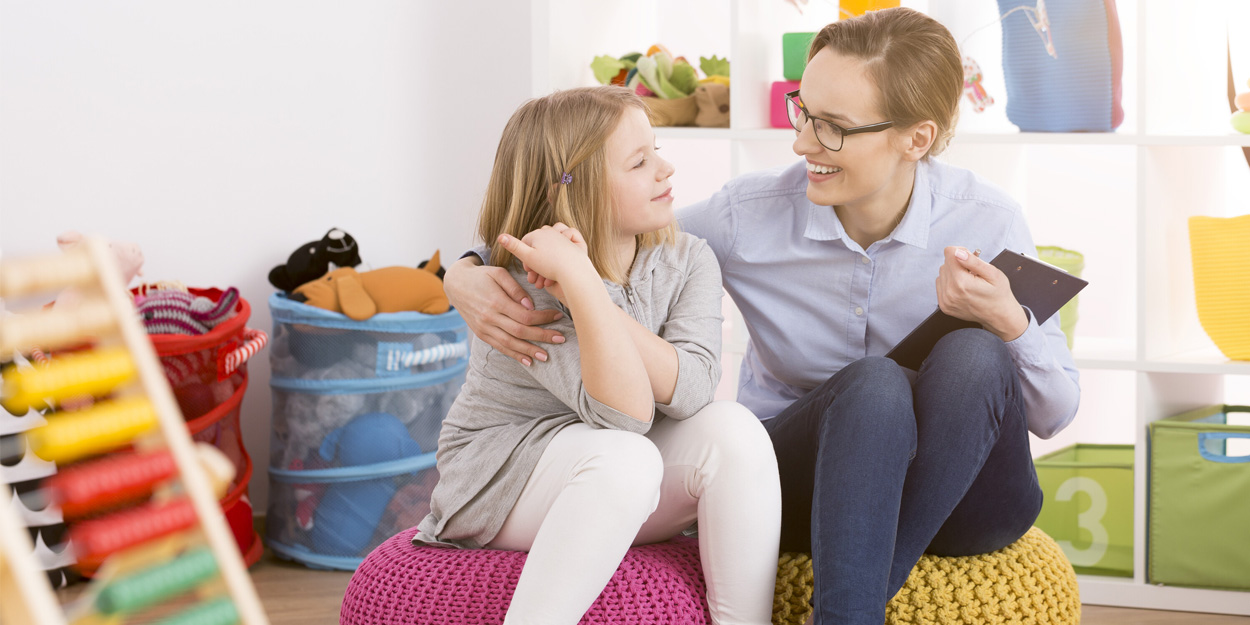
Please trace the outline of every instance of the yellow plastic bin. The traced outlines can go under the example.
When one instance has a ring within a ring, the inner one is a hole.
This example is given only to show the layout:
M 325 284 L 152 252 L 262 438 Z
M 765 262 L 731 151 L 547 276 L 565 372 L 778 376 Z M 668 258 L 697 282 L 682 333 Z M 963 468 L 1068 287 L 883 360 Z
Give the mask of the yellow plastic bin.
M 1133 484 L 1134 450 L 1133 445 L 1109 445 L 1077 444 L 1035 459 L 1035 466 L 1045 503 L 1034 524 L 1054 538 L 1079 574 L 1131 577 L 1133 573 Z
M 1250 215 L 1229 218 L 1192 217 L 1188 220 L 1194 277 L 1195 296 L 1199 320 L 1204 330 L 1224 355 L 1233 360 L 1250 360 L 1250 282 Z
M 1224 589 L 1250 590 L 1250 425 L 1229 425 L 1229 414 L 1237 414 L 1236 420 L 1243 419 L 1250 410 L 1247 406 L 1216 405 L 1191 411 L 1149 424 L 1148 578 L 1150 583 Z

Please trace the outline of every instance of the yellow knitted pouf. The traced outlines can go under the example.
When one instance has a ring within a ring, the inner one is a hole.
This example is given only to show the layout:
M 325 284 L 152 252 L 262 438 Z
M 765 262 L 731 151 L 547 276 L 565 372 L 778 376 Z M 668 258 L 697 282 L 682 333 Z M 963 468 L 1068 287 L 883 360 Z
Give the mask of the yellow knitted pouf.
M 1078 625 L 1080 621 L 1079 590 L 1075 574 L 1068 560 L 1054 540 L 1037 527 L 1033 527 L 1019 540 L 1005 548 L 988 554 L 962 557 L 922 556 L 904 586 L 886 607 L 886 623 L 890 625 L 918 624 L 955 625 L 1005 624 Z M 810 556 L 799 553 L 783 553 L 780 558 L 774 600 L 773 625 L 802 625 L 812 611 L 809 603 L 813 590 L 813 577 Z

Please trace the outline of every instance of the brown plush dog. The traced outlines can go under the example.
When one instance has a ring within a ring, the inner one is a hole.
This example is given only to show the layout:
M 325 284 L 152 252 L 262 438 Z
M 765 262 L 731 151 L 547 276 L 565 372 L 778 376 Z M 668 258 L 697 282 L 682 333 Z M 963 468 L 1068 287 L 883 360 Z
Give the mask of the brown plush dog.
M 423 269 L 395 266 L 360 273 L 351 267 L 337 268 L 319 279 L 305 283 L 294 290 L 292 298 L 316 307 L 342 313 L 355 321 L 367 320 L 377 313 L 414 311 L 429 314 L 439 314 L 448 312 L 450 305 L 437 274 L 440 267 L 437 250 Z

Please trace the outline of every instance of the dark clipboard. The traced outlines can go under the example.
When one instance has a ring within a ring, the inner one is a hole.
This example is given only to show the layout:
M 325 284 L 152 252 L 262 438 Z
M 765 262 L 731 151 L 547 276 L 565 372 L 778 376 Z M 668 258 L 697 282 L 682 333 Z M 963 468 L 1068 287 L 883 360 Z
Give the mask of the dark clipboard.
M 1039 326 L 1043 323 L 1085 287 L 1088 282 L 1052 265 L 1021 253 L 1004 250 L 990 262 L 1008 276 L 1012 291 L 1018 302 L 1029 309 Z M 938 341 L 947 334 L 958 329 L 980 327 L 979 323 L 953 318 L 938 309 L 924 320 L 887 353 L 886 357 L 894 360 L 901 366 L 918 371 L 921 365 Z

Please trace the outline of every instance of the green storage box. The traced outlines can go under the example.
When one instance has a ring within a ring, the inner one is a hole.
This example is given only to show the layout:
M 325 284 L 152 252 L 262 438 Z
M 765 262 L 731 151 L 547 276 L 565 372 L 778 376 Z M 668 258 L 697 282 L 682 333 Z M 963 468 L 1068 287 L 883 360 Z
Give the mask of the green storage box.
M 811 42 L 817 33 L 813 32 L 795 32 L 782 34 L 783 58 L 783 74 L 786 81 L 797 81 L 801 79 L 802 73 L 806 66 L 808 50 Z
M 1043 508 L 1034 524 L 1056 540 L 1078 574 L 1131 577 L 1133 573 L 1133 487 L 1134 446 L 1130 445 L 1105 445 L 1077 444 L 1035 459 L 1035 467 L 1044 498 Z
M 1228 414 L 1250 412 L 1247 406 L 1218 405 L 1192 411 L 1152 423 L 1149 428 L 1148 578 L 1151 583 L 1224 589 L 1250 590 L 1250 426 L 1228 425 Z

